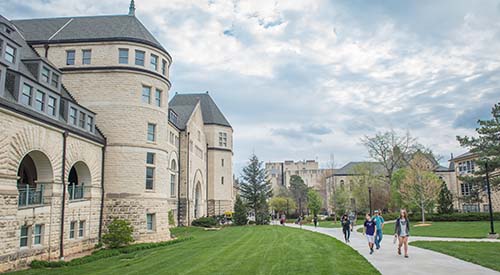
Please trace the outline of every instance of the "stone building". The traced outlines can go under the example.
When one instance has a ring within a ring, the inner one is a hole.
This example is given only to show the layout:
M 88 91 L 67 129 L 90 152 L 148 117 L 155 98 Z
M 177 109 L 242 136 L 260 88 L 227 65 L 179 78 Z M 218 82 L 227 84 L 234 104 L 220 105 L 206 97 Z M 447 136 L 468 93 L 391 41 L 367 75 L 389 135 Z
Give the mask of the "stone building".
M 486 192 L 480 192 L 478 197 L 470 197 L 473 195 L 472 184 L 461 180 L 461 177 L 469 176 L 473 174 L 476 168 L 475 160 L 477 159 L 478 155 L 468 152 L 452 158 L 450 160 L 454 181 L 452 184 L 448 184 L 448 187 L 453 195 L 454 201 L 454 208 L 461 212 L 489 212 L 489 205 Z M 491 195 L 492 203 L 493 212 L 500 212 L 500 191 L 498 190 L 492 189 Z M 490 173 L 491 178 L 500 176 L 500 171 L 495 171 Z
M 177 94 L 168 103 L 170 86 L 169 71 L 173 58 L 135 16 L 133 0 L 128 15 L 74 17 L 16 20 L 0 19 L 0 174 L 1 236 L 4 240 L 0 246 L 0 271 L 16 268 L 34 259 L 51 260 L 92 249 L 106 230 L 106 224 L 116 218 L 128 219 L 133 226 L 135 242 L 156 242 L 170 239 L 169 211 L 174 217 L 174 223 L 188 225 L 197 217 L 219 214 L 232 209 L 233 202 L 232 153 L 232 127 L 208 94 Z

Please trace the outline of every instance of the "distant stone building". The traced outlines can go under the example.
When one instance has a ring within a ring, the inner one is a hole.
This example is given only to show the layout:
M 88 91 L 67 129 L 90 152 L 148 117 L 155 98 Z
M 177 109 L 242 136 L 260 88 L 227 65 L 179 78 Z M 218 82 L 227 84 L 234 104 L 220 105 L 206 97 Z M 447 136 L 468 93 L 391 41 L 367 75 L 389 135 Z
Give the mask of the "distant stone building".
M 460 177 L 468 176 L 473 174 L 476 168 L 476 161 L 478 155 L 468 152 L 455 157 L 452 157 L 450 161 L 453 174 L 454 181 L 447 185 L 453 195 L 454 201 L 454 208 L 461 212 L 489 212 L 489 206 L 486 192 L 480 192 L 479 197 L 475 198 L 471 198 L 473 185 L 472 184 L 461 180 Z M 500 212 L 500 190 L 492 188 L 492 207 L 494 212 Z M 491 178 L 500 176 L 500 171 L 495 171 L 490 174 Z
M 168 213 L 173 212 L 177 224 L 190 225 L 192 220 L 199 217 L 219 214 L 232 210 L 234 194 L 232 168 L 233 129 L 208 93 L 194 94 L 177 94 L 168 103 L 170 86 L 169 73 L 172 57 L 135 16 L 133 3 L 127 15 L 75 17 L 18 20 L 10 21 L 0 16 L 0 209 L 0 236 L 3 240 L 0 246 L 0 272 L 25 265 L 34 259 L 53 260 L 92 249 L 106 231 L 106 225 L 116 217 L 131 221 L 136 242 L 156 242 L 170 239 Z

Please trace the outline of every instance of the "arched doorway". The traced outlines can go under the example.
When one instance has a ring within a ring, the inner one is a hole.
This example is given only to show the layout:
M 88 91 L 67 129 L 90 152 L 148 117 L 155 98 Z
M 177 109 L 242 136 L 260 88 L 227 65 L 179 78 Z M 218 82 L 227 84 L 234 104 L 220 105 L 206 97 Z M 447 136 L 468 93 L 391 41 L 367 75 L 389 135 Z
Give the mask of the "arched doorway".
M 195 191 L 195 200 L 194 213 L 195 219 L 199 218 L 201 215 L 201 196 L 202 198 L 201 189 L 201 184 L 198 180 Z
M 18 168 L 18 175 L 17 186 L 19 193 L 18 205 L 21 207 L 26 206 L 43 204 L 43 200 L 44 184 L 46 183 L 53 182 L 53 175 L 52 166 L 47 156 L 43 153 L 39 151 L 32 151 L 23 157 Z
M 87 165 L 81 161 L 77 161 L 71 168 L 68 177 L 68 194 L 69 200 L 76 200 L 84 198 L 84 190 L 85 186 L 89 186 L 91 182 L 91 178 L 90 171 Z

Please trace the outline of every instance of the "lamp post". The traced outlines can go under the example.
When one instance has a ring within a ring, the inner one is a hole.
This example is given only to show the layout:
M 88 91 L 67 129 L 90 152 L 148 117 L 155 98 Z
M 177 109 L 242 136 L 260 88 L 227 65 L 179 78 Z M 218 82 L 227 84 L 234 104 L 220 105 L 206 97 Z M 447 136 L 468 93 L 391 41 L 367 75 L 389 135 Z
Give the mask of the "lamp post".
M 497 237 L 494 229 L 493 212 L 492 208 L 491 195 L 491 191 L 489 179 L 488 163 L 487 161 L 485 162 L 486 178 L 487 191 L 488 199 L 489 210 L 490 222 L 490 234 L 488 234 L 492 237 Z
M 372 187 L 368 187 L 369 195 L 369 203 L 370 213 L 370 217 L 372 214 L 372 210 L 371 195 Z

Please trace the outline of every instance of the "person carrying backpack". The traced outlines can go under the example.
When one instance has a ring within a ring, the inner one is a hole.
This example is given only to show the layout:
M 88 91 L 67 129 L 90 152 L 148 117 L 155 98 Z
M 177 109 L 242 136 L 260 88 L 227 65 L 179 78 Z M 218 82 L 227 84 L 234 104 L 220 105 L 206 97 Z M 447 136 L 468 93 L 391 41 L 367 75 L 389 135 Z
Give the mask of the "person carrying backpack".
M 350 241 L 351 223 L 347 215 L 345 213 L 341 218 L 341 223 L 342 229 L 344 236 L 345 242 L 347 243 L 351 242 Z

